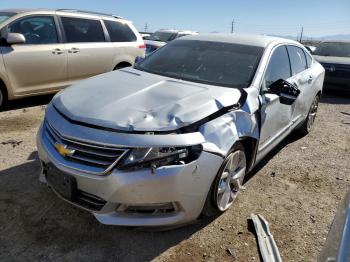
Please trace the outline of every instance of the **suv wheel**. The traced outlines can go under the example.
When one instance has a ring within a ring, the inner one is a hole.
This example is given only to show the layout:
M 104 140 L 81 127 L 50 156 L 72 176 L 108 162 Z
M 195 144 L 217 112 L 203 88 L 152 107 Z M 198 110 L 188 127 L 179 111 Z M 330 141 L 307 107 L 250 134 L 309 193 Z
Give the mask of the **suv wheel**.
M 241 143 L 237 143 L 225 159 L 212 185 L 207 197 L 205 205 L 202 212 L 203 215 L 208 216 L 219 214 L 225 211 L 230 207 L 237 197 L 241 190 L 244 179 L 246 172 L 246 156 L 244 148 Z

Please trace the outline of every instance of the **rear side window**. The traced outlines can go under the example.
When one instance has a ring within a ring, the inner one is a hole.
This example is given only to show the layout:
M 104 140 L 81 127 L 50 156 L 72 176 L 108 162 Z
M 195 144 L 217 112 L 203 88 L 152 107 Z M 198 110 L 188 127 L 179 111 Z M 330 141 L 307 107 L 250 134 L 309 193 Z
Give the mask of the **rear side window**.
M 58 39 L 57 34 L 54 18 L 50 16 L 32 16 L 19 19 L 14 22 L 7 27 L 7 32 L 12 33 L 19 33 L 24 35 L 26 40 L 26 44 L 32 44 L 30 45 L 41 44 L 51 44 L 58 43 Z
M 297 74 L 308 68 L 304 52 L 301 48 L 294 46 L 287 46 L 288 52 L 290 57 L 292 72 L 293 75 Z
M 101 23 L 99 20 L 84 19 L 78 18 L 65 17 L 61 17 L 62 22 L 66 37 L 66 41 L 69 43 L 92 42 L 105 42 L 105 38 Z
M 134 33 L 126 23 L 122 23 L 114 21 L 104 20 L 104 22 L 110 36 L 112 42 L 134 42 L 138 39 Z
M 308 53 L 304 52 L 306 57 L 307 64 L 308 68 L 310 68 L 312 63 L 312 58 Z
M 281 79 L 285 80 L 291 77 L 290 64 L 288 54 L 285 46 L 278 46 L 274 51 L 271 57 L 266 71 L 265 78 L 265 86 L 263 87 L 267 88 L 273 83 L 278 80 Z

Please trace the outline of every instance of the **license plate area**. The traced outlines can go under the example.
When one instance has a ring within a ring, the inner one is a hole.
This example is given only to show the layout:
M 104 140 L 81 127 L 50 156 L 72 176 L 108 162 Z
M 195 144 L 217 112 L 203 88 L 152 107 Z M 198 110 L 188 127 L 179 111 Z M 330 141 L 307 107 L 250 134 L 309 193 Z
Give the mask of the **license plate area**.
M 46 166 L 46 179 L 48 183 L 58 194 L 67 199 L 73 201 L 75 200 L 78 194 L 77 185 L 76 179 L 72 176 L 61 171 L 51 164 L 50 164 Z

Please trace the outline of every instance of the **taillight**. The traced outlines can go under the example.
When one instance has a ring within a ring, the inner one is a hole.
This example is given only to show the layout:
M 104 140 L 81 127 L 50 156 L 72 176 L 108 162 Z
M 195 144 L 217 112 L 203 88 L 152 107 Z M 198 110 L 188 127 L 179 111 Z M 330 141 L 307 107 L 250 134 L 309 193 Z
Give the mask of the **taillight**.
M 144 44 L 137 46 L 142 49 L 146 48 L 146 45 Z

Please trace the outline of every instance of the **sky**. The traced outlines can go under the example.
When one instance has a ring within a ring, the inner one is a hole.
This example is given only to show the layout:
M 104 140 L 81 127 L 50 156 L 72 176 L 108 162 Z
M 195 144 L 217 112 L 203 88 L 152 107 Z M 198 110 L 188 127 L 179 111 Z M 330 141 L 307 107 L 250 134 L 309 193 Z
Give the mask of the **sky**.
M 298 36 L 303 26 L 304 36 L 315 37 L 342 34 L 350 34 L 350 0 L 296 0 L 292 1 L 288 0 L 220 0 L 214 1 L 210 0 L 175 0 L 171 1 L 161 0 L 102 0 L 98 1 L 90 0 L 62 0 L 58 1 L 42 0 L 1 0 L 0 9 L 13 8 L 64 8 L 84 10 L 104 12 L 121 16 L 132 21 L 139 31 L 144 31 L 146 23 L 150 32 L 159 29 L 175 29 L 192 30 L 202 32 L 230 32 L 233 19 L 234 21 L 233 31 L 239 33 L 251 33 Z

